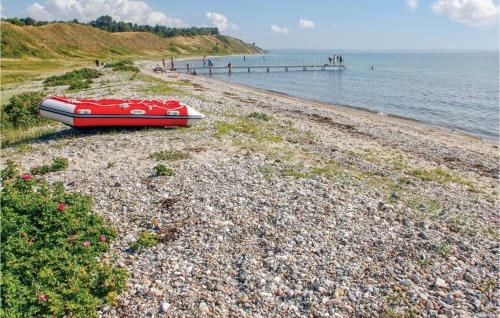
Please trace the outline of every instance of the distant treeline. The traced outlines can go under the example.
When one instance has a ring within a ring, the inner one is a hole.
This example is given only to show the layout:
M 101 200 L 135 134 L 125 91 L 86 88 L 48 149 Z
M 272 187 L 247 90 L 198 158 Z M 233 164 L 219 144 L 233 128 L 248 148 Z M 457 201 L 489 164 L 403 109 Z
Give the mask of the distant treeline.
M 199 27 L 175 28 L 157 25 L 156 26 L 144 25 L 140 25 L 133 23 L 120 22 L 116 21 L 110 16 L 105 15 L 87 23 L 82 23 L 75 19 L 71 21 L 38 21 L 30 17 L 22 18 L 2 18 L 3 21 L 6 21 L 19 26 L 24 26 L 28 25 L 33 26 L 40 26 L 52 23 L 75 23 L 92 26 L 109 32 L 148 32 L 163 37 L 185 36 L 206 35 L 219 35 L 219 30 L 215 27 Z

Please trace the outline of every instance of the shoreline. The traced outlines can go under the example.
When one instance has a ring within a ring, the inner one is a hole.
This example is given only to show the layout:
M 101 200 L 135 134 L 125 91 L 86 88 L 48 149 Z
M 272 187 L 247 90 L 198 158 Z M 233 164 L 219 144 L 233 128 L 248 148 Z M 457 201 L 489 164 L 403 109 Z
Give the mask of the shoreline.
M 356 106 L 346 105 L 327 102 L 312 99 L 308 99 L 296 96 L 286 93 L 268 89 L 261 88 L 243 84 L 231 82 L 226 80 L 213 78 L 205 74 L 197 75 L 198 76 L 208 78 L 215 81 L 219 81 L 229 85 L 231 85 L 243 87 L 266 93 L 300 101 L 304 103 L 311 103 L 324 106 L 358 111 L 362 113 L 369 113 L 381 117 L 386 117 L 411 122 L 409 123 L 421 125 L 423 129 L 438 129 L 448 134 L 477 139 L 486 142 L 491 142 L 495 144 L 500 144 L 500 136 L 492 136 L 490 138 L 464 131 L 459 128 L 453 128 L 435 125 L 416 119 L 399 115 L 387 113 L 382 113 L 372 109 Z M 174 72 L 178 74 L 183 74 L 179 72 Z
M 296 102 L 311 108 L 318 107 L 324 110 L 330 110 L 337 112 L 344 112 L 363 117 L 367 116 L 376 121 L 380 120 L 382 121 L 400 123 L 419 130 L 431 131 L 436 134 L 443 134 L 450 138 L 464 139 L 467 141 L 475 141 L 495 146 L 499 145 L 500 139 L 495 140 L 467 133 L 460 130 L 454 130 L 450 128 L 432 125 L 419 120 L 402 116 L 391 114 L 381 114 L 376 111 L 361 107 L 342 105 L 313 100 L 306 99 L 281 92 L 251 86 L 227 81 L 202 75 L 193 76 L 189 75 L 188 78 L 202 78 L 206 80 L 232 87 L 243 89 L 246 91 L 258 93 L 280 98 L 291 101 Z M 181 76 L 187 75 L 181 72 L 172 72 Z

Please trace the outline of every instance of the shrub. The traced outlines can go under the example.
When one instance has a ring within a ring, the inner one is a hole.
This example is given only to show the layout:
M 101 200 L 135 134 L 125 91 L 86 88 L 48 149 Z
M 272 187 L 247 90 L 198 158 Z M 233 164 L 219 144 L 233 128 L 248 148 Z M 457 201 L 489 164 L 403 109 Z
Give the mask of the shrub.
M 109 63 L 104 66 L 106 68 L 113 68 L 117 67 L 128 66 L 133 65 L 133 62 L 130 60 L 120 60 L 122 61 L 112 62 L 114 63 Z
M 134 72 L 138 72 L 139 70 L 136 66 L 130 65 L 124 65 L 122 66 L 118 66 L 113 68 L 114 71 Z
M 139 235 L 138 239 L 129 246 L 135 251 L 139 250 L 142 247 L 147 248 L 151 247 L 156 246 L 158 242 L 157 237 L 156 235 L 147 231 L 142 231 Z
M 38 115 L 38 107 L 44 97 L 43 92 L 31 92 L 12 96 L 9 101 L 8 104 L 3 107 L 1 117 L 2 128 L 7 128 L 11 127 L 18 128 L 36 126 L 48 122 Z
M 1 238 L 2 243 L 1 266 L 1 304 L 0 317 L 96 317 L 98 308 L 106 303 L 113 302 L 115 297 L 125 289 L 126 275 L 125 271 L 99 261 L 99 256 L 108 249 L 109 242 L 115 238 L 116 232 L 106 225 L 101 217 L 91 212 L 92 202 L 90 197 L 75 193 L 65 193 L 61 183 L 52 190 L 46 182 L 25 176 L 4 183 L 0 195 L 2 209 Z
M 2 181 L 14 178 L 17 174 L 18 173 L 17 168 L 13 161 L 11 160 L 7 160 L 6 165 L 6 167 L 0 172 Z
M 56 75 L 48 77 L 43 83 L 47 86 L 54 86 L 71 85 L 78 81 L 82 81 L 89 80 L 100 77 L 102 74 L 98 70 L 86 68 L 83 68 L 78 70 L 74 70 L 61 75 Z
M 55 172 L 63 170 L 67 168 L 68 164 L 68 160 L 64 158 L 59 158 L 55 157 L 54 159 L 53 157 L 53 162 L 50 166 L 48 165 L 44 165 L 31 169 L 31 173 L 34 175 L 43 175 L 51 172 Z
M 190 157 L 189 153 L 173 150 L 164 150 L 162 151 L 156 152 L 150 155 L 150 158 L 158 160 L 158 161 L 163 160 L 167 160 L 171 161 L 187 159 Z
M 112 68 L 112 70 L 117 71 L 122 71 L 137 72 L 140 70 L 135 66 L 134 66 L 132 61 L 128 60 L 121 60 L 123 61 L 119 61 L 112 63 L 107 64 L 103 67 L 108 68 Z
M 78 90 L 83 89 L 90 88 L 90 84 L 93 82 L 91 80 L 87 80 L 83 81 L 79 80 L 72 81 L 68 88 L 70 90 Z
M 156 176 L 173 176 L 175 175 L 175 171 L 173 169 L 161 164 L 159 164 L 155 166 L 155 172 Z

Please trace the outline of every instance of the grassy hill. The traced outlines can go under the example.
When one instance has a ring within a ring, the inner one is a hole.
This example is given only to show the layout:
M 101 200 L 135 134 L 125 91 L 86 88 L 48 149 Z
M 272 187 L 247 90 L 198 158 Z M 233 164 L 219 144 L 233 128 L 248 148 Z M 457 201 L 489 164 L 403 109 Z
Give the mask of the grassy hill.
M 248 54 L 263 52 L 260 48 L 231 37 L 222 35 L 215 36 L 211 35 L 202 35 L 189 37 L 183 36 L 168 38 L 163 38 L 150 33 L 138 32 L 111 33 L 85 25 L 69 23 L 53 23 L 39 27 L 27 26 L 20 27 L 6 22 L 1 22 L 1 58 L 21 58 L 25 57 L 40 58 L 106 58 L 115 56 L 162 55 L 233 54 L 244 53 Z
M 181 36 L 165 38 L 146 32 L 134 32 L 112 33 L 89 26 L 72 23 L 52 23 L 42 26 L 19 26 L 3 21 L 0 26 L 1 36 L 1 76 L 2 84 L 16 83 L 43 74 L 69 69 L 80 66 L 89 66 L 94 59 L 107 60 L 125 58 L 158 57 L 208 55 L 246 54 L 264 52 L 259 48 L 230 36 L 218 35 Z

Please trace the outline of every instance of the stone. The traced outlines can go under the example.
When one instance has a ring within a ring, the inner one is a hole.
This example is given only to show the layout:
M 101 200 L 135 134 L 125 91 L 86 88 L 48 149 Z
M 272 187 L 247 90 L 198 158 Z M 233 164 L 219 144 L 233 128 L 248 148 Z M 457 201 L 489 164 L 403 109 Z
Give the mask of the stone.
M 199 309 L 202 314 L 208 314 L 209 312 L 209 308 L 207 304 L 203 301 L 201 301 L 199 305 Z
M 169 309 L 171 306 L 171 304 L 167 302 L 162 302 L 161 305 L 161 311 L 164 313 L 166 313 Z
M 443 279 L 438 277 L 435 281 L 434 286 L 438 288 L 447 288 L 447 284 L 446 283 Z
M 240 303 L 242 304 L 246 304 L 249 300 L 249 298 L 247 294 L 243 294 L 240 298 Z
M 472 283 L 474 283 L 475 280 L 473 276 L 469 273 L 465 273 L 464 276 L 463 275 L 465 281 Z
M 339 298 L 344 296 L 345 292 L 342 288 L 335 288 L 334 294 L 336 298 Z

